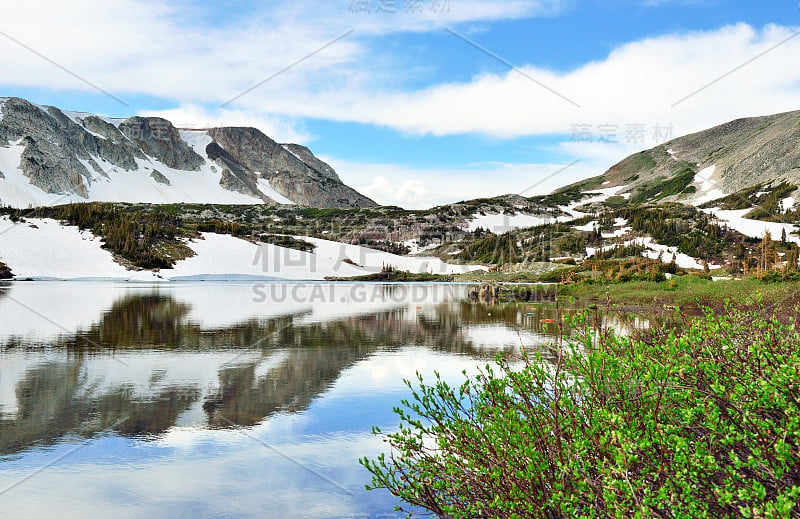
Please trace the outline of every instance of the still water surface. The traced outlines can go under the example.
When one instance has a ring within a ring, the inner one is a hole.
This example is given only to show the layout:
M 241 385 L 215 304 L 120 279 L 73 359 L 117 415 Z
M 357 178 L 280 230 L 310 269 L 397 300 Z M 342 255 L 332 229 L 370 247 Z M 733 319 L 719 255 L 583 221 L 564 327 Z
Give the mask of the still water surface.
M 391 431 L 398 423 L 391 409 L 409 394 L 402 380 L 437 372 L 455 383 L 502 351 L 516 351 L 522 343 L 528 350 L 553 340 L 542 320 L 557 317 L 552 304 L 490 306 L 468 302 L 466 285 L 195 283 L 156 285 L 54 282 L 0 284 L 0 514 L 13 510 L 14 517 L 196 518 L 201 517 L 316 518 L 392 518 L 395 499 L 386 492 L 363 490 L 370 476 L 356 461 L 362 456 L 375 456 L 386 446 L 369 432 L 374 424 Z

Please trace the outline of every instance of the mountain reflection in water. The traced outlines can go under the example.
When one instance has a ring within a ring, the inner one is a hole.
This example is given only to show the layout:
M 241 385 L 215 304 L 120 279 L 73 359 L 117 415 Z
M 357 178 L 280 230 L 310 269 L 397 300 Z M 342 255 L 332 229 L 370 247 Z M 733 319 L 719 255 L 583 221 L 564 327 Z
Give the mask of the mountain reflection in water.
M 307 302 L 298 293 L 269 298 L 245 285 L 223 287 L 200 284 L 176 287 L 114 287 L 111 297 L 92 297 L 92 284 L 6 285 L 0 288 L 0 310 L 32 311 L 28 318 L 57 323 L 55 332 L 43 337 L 25 331 L 25 323 L 6 321 L 0 326 L 0 455 L 13 454 L 35 446 L 44 446 L 69 436 L 88 438 L 110 431 L 119 435 L 146 439 L 180 425 L 213 429 L 256 425 L 279 413 L 300 413 L 330 388 L 347 369 L 379 352 L 390 352 L 411 346 L 482 361 L 490 360 L 499 351 L 513 351 L 522 343 L 528 348 L 552 341 L 558 329 L 540 321 L 557 317 L 554 305 L 519 305 L 489 306 L 468 302 L 464 285 L 452 285 L 433 296 L 409 297 L 408 289 L 395 285 L 373 285 L 368 300 L 352 301 L 353 285 L 319 285 L 330 291 L 326 300 L 312 301 L 313 287 L 306 287 Z M 112 301 L 90 325 L 70 317 L 69 305 L 81 305 L 87 300 Z M 42 299 L 24 297 L 38 291 L 52 291 L 58 311 L 33 305 Z M 219 312 L 234 315 L 216 323 Z M 239 301 L 239 312 L 231 309 L 229 301 Z

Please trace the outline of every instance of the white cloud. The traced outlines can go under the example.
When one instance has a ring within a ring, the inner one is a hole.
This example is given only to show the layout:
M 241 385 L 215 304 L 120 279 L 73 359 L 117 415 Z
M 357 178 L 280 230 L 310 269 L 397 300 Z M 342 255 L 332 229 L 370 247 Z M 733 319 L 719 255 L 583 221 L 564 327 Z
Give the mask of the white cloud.
M 673 108 L 675 102 L 787 39 L 795 29 L 772 25 L 759 30 L 742 23 L 710 31 L 664 35 L 621 45 L 604 58 L 565 72 L 527 65 L 504 74 L 478 74 L 471 81 L 439 84 L 411 92 L 397 88 L 408 73 L 403 67 L 375 66 L 382 34 L 440 29 L 457 23 L 551 15 L 566 7 L 567 0 L 517 0 L 499 3 L 486 0 L 452 1 L 449 14 L 426 11 L 419 15 L 349 13 L 348 2 L 323 3 L 300 0 L 289 3 L 268 2 L 254 7 L 252 16 L 212 27 L 184 22 L 192 8 L 178 4 L 161 5 L 151 0 L 86 0 L 77 4 L 44 0 L 34 3 L 15 2 L 5 6 L 0 29 L 91 82 L 124 98 L 127 94 L 150 95 L 173 100 L 187 116 L 198 106 L 220 105 L 269 77 L 276 76 L 226 107 L 253 120 L 291 127 L 293 118 L 307 117 L 375 124 L 422 136 L 479 133 L 502 138 L 568 132 L 573 124 L 673 124 L 677 134 L 698 130 L 739 116 L 756 115 L 800 108 L 800 68 L 787 66 L 800 52 L 800 38 L 791 39 Z M 5 84 L 49 88 L 91 90 L 90 86 L 7 39 L 0 37 L 0 66 Z M 579 109 L 540 85 L 537 81 L 580 105 Z M 351 28 L 356 31 L 331 44 L 332 40 Z M 210 118 L 230 119 L 231 114 L 222 112 Z
M 399 183 L 395 183 L 385 176 L 378 176 L 373 179 L 372 183 L 362 189 L 363 193 L 376 200 L 381 200 L 383 205 L 396 205 L 408 207 L 415 206 L 429 198 L 430 194 L 422 181 L 418 179 L 411 179 L 403 181 Z
M 352 86 L 353 81 L 361 82 L 357 61 L 367 50 L 363 41 L 371 36 L 400 32 L 432 30 L 458 23 L 548 15 L 558 10 L 564 0 L 515 0 L 499 3 L 486 0 L 439 1 L 439 10 L 431 8 L 431 2 L 422 2 L 423 10 L 419 13 L 405 13 L 401 2 L 395 2 L 399 12 L 393 14 L 376 12 L 366 13 L 352 13 L 346 1 L 322 3 L 309 0 L 253 2 L 245 20 L 216 16 L 215 26 L 186 23 L 201 6 L 177 2 L 166 4 L 152 0 L 85 0 L 78 2 L 40 1 L 4 4 L 0 30 L 89 82 L 114 92 L 145 93 L 187 102 L 224 102 L 275 73 L 313 53 L 313 57 L 275 77 L 260 97 L 263 104 L 271 105 L 271 97 L 267 94 L 270 90 L 297 91 L 298 85 L 311 92 Z M 4 72 L 3 82 L 14 85 L 91 90 L 89 85 L 7 38 L 0 37 L 0 66 Z M 351 30 L 355 32 L 329 46 L 331 40 Z
M 501 75 L 484 74 L 467 83 L 445 84 L 410 93 L 388 93 L 350 98 L 344 96 L 336 103 L 324 96 L 290 100 L 284 105 L 288 112 L 336 119 L 383 125 L 416 134 L 446 135 L 464 133 L 481 133 L 503 138 L 535 134 L 569 133 L 573 124 L 587 123 L 593 126 L 610 123 L 622 126 L 639 122 L 651 128 L 657 125 L 673 125 L 676 136 L 694 131 L 741 116 L 761 115 L 800 108 L 800 68 L 787 66 L 800 52 L 800 37 L 787 40 L 793 33 L 792 28 L 771 26 L 761 30 L 741 24 L 713 31 L 664 36 L 626 44 L 615 50 L 605 60 L 589 63 L 565 74 L 531 67 Z M 579 104 L 578 109 L 528 78 L 532 77 Z M 731 72 L 764 51 L 763 56 L 735 71 Z M 678 102 L 704 86 L 708 86 L 682 102 Z M 256 98 L 246 101 L 258 104 Z
M 273 140 L 283 143 L 308 143 L 314 140 L 313 135 L 309 134 L 296 120 L 290 117 L 256 113 L 236 108 L 226 109 L 219 109 L 215 111 L 210 111 L 200 105 L 188 104 L 177 108 L 164 110 L 143 110 L 140 115 L 161 117 L 171 121 L 177 128 L 207 128 L 225 126 L 239 126 L 259 128 Z
M 607 164 L 588 156 L 565 170 L 565 164 L 499 164 L 495 163 L 477 164 L 471 168 L 459 169 L 425 169 L 392 165 L 344 161 L 328 157 L 322 158 L 335 168 L 344 182 L 384 205 L 396 205 L 409 209 L 422 209 L 459 201 L 517 193 L 526 196 L 548 193 L 556 188 L 604 172 Z
M 575 125 L 588 124 L 596 130 L 607 123 L 624 131 L 629 125 L 642 124 L 650 133 L 655 126 L 671 126 L 673 135 L 679 136 L 739 117 L 761 115 L 800 108 L 800 68 L 786 66 L 800 51 L 800 37 L 789 40 L 794 28 L 771 26 L 757 30 L 743 23 L 711 31 L 661 36 L 622 45 L 603 59 L 566 72 L 529 67 L 503 74 L 481 74 L 469 82 L 441 84 L 413 92 L 391 91 L 369 81 L 373 74 L 353 63 L 341 64 L 319 72 L 323 78 L 332 73 L 329 89 L 295 87 L 299 76 L 282 78 L 237 100 L 238 107 L 257 113 L 277 113 L 287 117 L 308 117 L 380 125 L 417 135 L 445 135 L 478 133 L 500 138 L 572 132 Z M 579 109 L 530 79 L 534 79 L 579 104 Z M 765 51 L 762 56 L 739 69 L 734 70 Z M 348 78 L 344 83 L 337 83 L 342 74 Z

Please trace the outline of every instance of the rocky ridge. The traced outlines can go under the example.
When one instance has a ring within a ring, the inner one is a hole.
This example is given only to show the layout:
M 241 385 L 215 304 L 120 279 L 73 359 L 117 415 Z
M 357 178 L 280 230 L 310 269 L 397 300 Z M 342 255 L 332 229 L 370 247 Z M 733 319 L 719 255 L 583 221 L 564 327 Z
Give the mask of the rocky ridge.
M 32 186 L 46 194 L 62 195 L 72 201 L 88 200 L 119 201 L 108 198 L 113 190 L 104 185 L 124 180 L 126 189 L 129 184 L 141 186 L 170 198 L 170 188 L 175 192 L 171 199 L 183 196 L 172 186 L 183 175 L 190 185 L 202 175 L 211 187 L 220 191 L 203 193 L 207 202 L 231 199 L 225 192 L 240 193 L 242 203 L 277 203 L 276 199 L 305 206 L 329 208 L 349 208 L 376 206 L 375 202 L 345 185 L 330 166 L 317 158 L 308 148 L 295 144 L 279 144 L 255 128 L 224 127 L 199 130 L 180 130 L 166 119 L 155 117 L 132 117 L 124 120 L 107 118 L 91 114 L 66 112 L 54 107 L 40 106 L 19 98 L 0 98 L 0 203 L 24 207 L 36 204 L 22 195 L 9 202 L 10 193 L 19 187 L 11 185 L 12 167 L 25 177 L 27 191 Z M 125 202 L 153 202 L 144 195 L 140 201 L 127 189 Z M 95 194 L 98 183 L 104 183 L 102 194 Z

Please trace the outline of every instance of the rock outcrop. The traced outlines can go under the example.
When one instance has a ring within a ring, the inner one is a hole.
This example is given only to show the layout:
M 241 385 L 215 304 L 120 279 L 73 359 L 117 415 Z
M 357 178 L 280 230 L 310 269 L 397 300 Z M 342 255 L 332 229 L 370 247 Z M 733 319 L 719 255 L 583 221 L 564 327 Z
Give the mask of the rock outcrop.
M 87 130 L 53 107 L 40 107 L 22 99 L 10 98 L 3 105 L 0 123 L 0 146 L 8 146 L 13 142 L 24 146 L 19 167 L 23 174 L 30 179 L 30 183 L 47 193 L 61 194 L 73 193 L 86 198 L 91 181 L 98 169 L 92 162 L 97 157 L 126 170 L 136 169 L 136 164 L 133 146 L 118 145 Z M 85 161 L 92 167 L 92 171 L 81 161 Z
M 204 161 L 189 145 L 182 140 L 178 131 L 169 121 L 161 118 L 151 117 L 147 118 L 141 117 L 133 117 L 126 120 L 119 125 L 119 130 L 142 150 L 147 155 L 158 158 L 161 162 L 174 169 L 192 171 L 198 170 Z
M 307 148 L 296 145 L 280 145 L 258 130 L 253 128 L 223 127 L 210 129 L 208 133 L 214 141 L 205 149 L 210 157 L 224 151 L 224 163 L 234 171 L 233 164 L 238 165 L 243 170 L 248 171 L 267 179 L 272 187 L 280 194 L 302 205 L 326 207 L 367 207 L 376 205 L 373 201 L 342 183 L 331 167 L 313 156 Z

